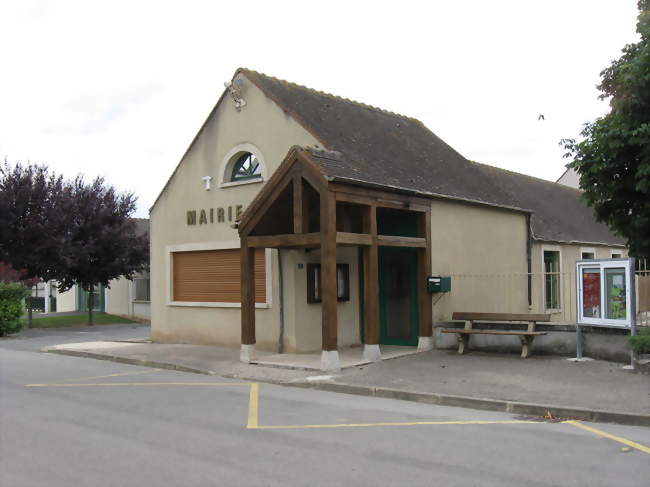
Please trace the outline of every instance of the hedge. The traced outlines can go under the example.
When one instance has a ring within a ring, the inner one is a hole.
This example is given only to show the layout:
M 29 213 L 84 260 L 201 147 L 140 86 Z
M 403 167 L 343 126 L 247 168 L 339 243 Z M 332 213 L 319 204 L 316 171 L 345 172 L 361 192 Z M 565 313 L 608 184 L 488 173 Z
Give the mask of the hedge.
M 29 291 L 22 285 L 15 283 L 6 283 L 0 282 L 0 337 L 9 334 L 19 332 L 22 326 L 20 319 L 23 313 L 23 301 L 29 295 Z

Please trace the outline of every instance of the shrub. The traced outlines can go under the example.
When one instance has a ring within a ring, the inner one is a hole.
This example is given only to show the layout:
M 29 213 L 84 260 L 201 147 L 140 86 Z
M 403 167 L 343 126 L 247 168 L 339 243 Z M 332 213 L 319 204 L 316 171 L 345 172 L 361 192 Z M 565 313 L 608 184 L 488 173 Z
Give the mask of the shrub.
M 644 327 L 636 336 L 632 336 L 628 338 L 631 348 L 637 353 L 646 354 L 650 354 L 650 327 Z
M 20 318 L 23 313 L 23 300 L 28 296 L 29 292 L 25 287 L 17 283 L 4 283 L 0 282 L 0 336 L 3 336 L 20 331 L 22 325 Z

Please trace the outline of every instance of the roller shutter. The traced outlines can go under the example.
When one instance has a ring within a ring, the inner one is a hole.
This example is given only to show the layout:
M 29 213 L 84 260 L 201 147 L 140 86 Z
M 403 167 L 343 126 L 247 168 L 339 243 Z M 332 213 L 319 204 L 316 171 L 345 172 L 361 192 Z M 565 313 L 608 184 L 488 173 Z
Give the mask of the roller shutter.
M 172 253 L 173 265 L 173 300 L 184 302 L 218 302 L 239 303 L 241 299 L 240 290 L 240 249 L 176 252 Z M 255 255 L 255 301 L 259 303 L 266 303 L 265 272 L 265 255 L 263 249 L 257 249 Z

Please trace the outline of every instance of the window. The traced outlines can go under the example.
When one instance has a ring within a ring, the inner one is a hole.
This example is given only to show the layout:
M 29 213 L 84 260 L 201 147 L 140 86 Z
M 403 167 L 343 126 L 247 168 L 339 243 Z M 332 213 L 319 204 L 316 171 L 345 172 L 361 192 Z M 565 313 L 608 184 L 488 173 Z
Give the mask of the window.
M 582 260 L 593 259 L 595 259 L 595 250 L 594 248 L 582 247 L 580 250 L 580 255 Z
M 261 178 L 261 169 L 260 164 L 256 156 L 249 152 L 246 152 L 239 155 L 232 166 L 230 181 L 233 182 L 257 179 Z
M 622 258 L 622 253 L 618 252 L 613 252 L 612 250 L 611 257 L 612 258 Z
M 137 301 L 150 301 L 150 277 L 142 277 L 133 279 L 135 291 L 134 300 Z
M 321 285 L 321 268 L 320 264 L 307 264 L 307 302 L 311 304 L 322 302 Z M 337 264 L 337 273 L 336 277 L 337 283 L 337 297 L 338 301 L 350 301 L 349 282 L 349 264 Z
M 172 252 L 172 300 L 177 302 L 228 303 L 241 303 L 241 284 L 240 249 L 226 249 L 222 250 Z M 263 248 L 255 251 L 255 303 L 266 303 L 265 253 Z
M 560 252 L 555 250 L 544 250 L 543 254 L 544 264 L 544 285 L 545 309 L 560 309 Z

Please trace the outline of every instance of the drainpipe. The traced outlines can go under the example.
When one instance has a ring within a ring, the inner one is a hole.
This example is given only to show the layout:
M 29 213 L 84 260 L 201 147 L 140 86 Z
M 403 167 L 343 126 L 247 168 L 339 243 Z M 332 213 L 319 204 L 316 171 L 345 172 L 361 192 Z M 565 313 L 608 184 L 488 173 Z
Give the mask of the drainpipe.
M 283 273 L 282 266 L 281 249 L 277 249 L 278 261 L 278 268 L 279 290 L 279 314 L 280 326 L 278 342 L 278 353 L 284 353 L 284 317 L 283 294 Z
M 527 286 L 528 308 L 530 312 L 532 309 L 532 243 L 531 217 L 529 212 L 526 216 L 526 230 L 527 234 L 526 243 L 527 265 Z

